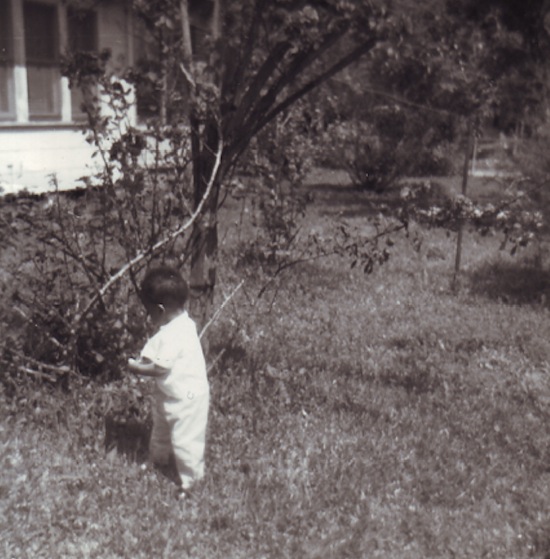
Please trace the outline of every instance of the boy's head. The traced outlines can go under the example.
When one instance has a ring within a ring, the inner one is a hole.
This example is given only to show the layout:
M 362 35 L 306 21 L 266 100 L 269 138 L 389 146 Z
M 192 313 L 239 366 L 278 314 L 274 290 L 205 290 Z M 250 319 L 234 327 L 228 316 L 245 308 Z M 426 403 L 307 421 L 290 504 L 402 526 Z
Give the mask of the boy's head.
M 141 284 L 140 293 L 141 299 L 147 310 L 155 322 L 159 321 L 164 316 L 167 318 L 183 309 L 187 301 L 189 292 L 187 284 L 178 271 L 174 268 L 167 266 L 159 266 L 149 269 L 146 273 Z

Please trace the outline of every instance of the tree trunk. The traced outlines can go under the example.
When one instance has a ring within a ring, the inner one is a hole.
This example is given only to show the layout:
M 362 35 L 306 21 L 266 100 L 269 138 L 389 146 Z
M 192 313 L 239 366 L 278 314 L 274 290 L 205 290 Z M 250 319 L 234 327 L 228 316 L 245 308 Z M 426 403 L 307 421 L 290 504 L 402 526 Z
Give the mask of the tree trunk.
M 219 193 L 222 180 L 219 172 L 217 177 L 212 177 L 219 141 L 219 124 L 213 115 L 206 122 L 202 122 L 195 112 L 195 79 L 193 63 L 194 46 L 191 40 L 191 17 L 189 0 L 180 0 L 180 9 L 182 21 L 182 45 L 184 66 L 189 72 L 190 99 L 189 116 L 193 170 L 194 210 L 198 208 L 207 191 L 210 181 L 214 180 L 211 190 L 198 220 L 194 224 L 191 235 L 191 265 L 189 282 L 191 293 L 191 311 L 202 328 L 210 314 L 216 282 L 216 276 L 218 241 L 217 216 Z M 214 39 L 219 38 L 221 30 L 221 5 L 219 0 L 214 0 L 213 8 L 210 17 L 210 34 Z
M 218 173 L 205 205 L 202 214 L 195 224 L 192 231 L 190 285 L 192 298 L 191 305 L 193 314 L 202 326 L 209 315 L 212 305 L 217 276 L 216 275 L 218 242 L 217 214 L 221 177 Z M 206 125 L 204 131 L 204 142 L 201 146 L 197 122 L 193 122 L 193 133 L 192 131 L 194 208 L 196 209 L 205 195 L 212 174 L 219 137 L 217 122 L 211 122 Z

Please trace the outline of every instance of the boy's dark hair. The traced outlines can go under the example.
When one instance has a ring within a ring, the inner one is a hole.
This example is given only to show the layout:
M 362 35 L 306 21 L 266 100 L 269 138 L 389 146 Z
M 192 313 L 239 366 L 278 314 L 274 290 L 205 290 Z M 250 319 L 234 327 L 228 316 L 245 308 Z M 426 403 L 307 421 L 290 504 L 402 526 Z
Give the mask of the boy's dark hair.
M 169 266 L 159 266 L 149 269 L 146 273 L 141 283 L 140 294 L 141 299 L 144 304 L 159 304 L 169 306 L 181 307 L 185 305 L 189 295 L 189 291 L 187 283 L 176 269 Z

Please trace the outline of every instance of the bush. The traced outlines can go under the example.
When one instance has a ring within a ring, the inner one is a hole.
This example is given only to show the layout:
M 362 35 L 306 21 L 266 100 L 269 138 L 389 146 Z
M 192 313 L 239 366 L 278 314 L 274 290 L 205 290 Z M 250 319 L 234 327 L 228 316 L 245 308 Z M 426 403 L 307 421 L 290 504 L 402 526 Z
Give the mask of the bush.
M 451 143 L 454 139 L 454 126 L 450 123 L 432 122 L 414 113 L 407 112 L 397 105 L 375 105 L 369 118 L 341 120 L 330 125 L 324 133 L 324 143 L 326 151 L 323 155 L 322 162 L 330 167 L 345 168 L 355 186 L 368 191 L 381 192 L 388 190 L 400 179 L 407 176 L 448 175 L 454 170 Z

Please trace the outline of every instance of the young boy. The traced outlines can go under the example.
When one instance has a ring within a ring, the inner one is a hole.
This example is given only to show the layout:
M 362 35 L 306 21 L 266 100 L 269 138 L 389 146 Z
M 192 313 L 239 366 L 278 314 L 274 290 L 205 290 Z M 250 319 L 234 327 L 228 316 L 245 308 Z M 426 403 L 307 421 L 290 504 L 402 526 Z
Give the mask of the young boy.
M 153 426 L 150 443 L 150 453 L 154 462 L 160 465 L 167 465 L 173 452 L 181 486 L 178 497 L 186 497 L 193 483 L 204 477 L 204 451 L 209 402 L 209 390 L 204 357 L 195 324 L 184 310 L 188 295 L 188 286 L 177 270 L 166 266 L 149 269 L 144 278 L 141 287 L 141 298 L 152 321 L 159 330 L 145 345 L 138 360 L 130 358 L 128 363 L 131 371 L 139 375 L 155 377 L 157 382 L 155 397 L 153 403 Z

